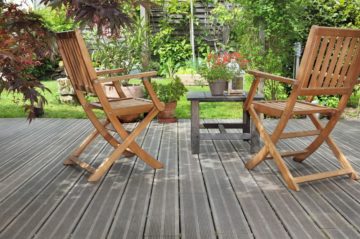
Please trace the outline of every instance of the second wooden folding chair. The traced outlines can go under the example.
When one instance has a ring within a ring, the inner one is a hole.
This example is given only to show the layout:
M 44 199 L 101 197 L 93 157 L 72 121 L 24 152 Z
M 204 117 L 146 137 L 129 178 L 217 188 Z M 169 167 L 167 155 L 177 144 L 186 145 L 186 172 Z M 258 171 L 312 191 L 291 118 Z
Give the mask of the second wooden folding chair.
M 342 175 L 349 175 L 353 179 L 358 179 L 358 176 L 342 152 L 330 136 L 344 109 L 360 74 L 360 30 L 353 30 L 313 26 L 309 35 L 296 80 L 278 76 L 258 71 L 249 71 L 255 78 L 250 90 L 245 106 L 249 112 L 256 127 L 264 141 L 265 145 L 245 166 L 249 169 L 253 169 L 266 158 L 273 158 L 284 180 L 290 189 L 299 191 L 299 183 Z M 339 170 L 324 172 L 303 176 L 294 177 L 284 161 L 284 157 L 292 156 L 295 161 L 300 162 L 306 159 L 318 149 L 325 141 L 341 165 Z M 252 101 L 261 79 L 269 79 L 292 85 L 292 91 L 287 101 Z M 281 139 L 314 136 L 315 138 L 311 144 L 303 150 L 279 152 L 275 145 Z M 310 118 L 316 129 L 307 131 L 291 132 L 283 132 L 290 119 L 298 115 L 306 115 Z M 332 108 L 311 104 L 315 96 L 323 96 L 325 95 L 340 95 L 341 97 L 337 108 Z M 259 116 L 261 113 L 279 118 L 278 123 L 271 135 L 267 132 Z M 324 126 L 316 117 L 317 113 L 325 114 L 330 118 Z M 298 100 L 298 97 L 305 97 L 305 100 Z

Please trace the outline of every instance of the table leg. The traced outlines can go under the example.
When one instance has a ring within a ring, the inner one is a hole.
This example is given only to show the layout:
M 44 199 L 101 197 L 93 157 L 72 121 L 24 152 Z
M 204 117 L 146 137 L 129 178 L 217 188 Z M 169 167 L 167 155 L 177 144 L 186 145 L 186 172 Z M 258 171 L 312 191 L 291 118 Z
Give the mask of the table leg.
M 250 115 L 244 108 L 243 110 L 243 133 L 247 133 L 250 134 L 251 132 L 251 122 Z
M 200 132 L 199 128 L 200 124 L 199 117 L 199 101 L 194 101 L 191 101 L 191 149 L 193 154 L 198 154 L 200 150 Z
M 251 124 L 251 134 L 250 149 L 250 153 L 252 154 L 257 153 L 260 149 L 260 138 L 259 133 L 254 123 L 252 121 Z

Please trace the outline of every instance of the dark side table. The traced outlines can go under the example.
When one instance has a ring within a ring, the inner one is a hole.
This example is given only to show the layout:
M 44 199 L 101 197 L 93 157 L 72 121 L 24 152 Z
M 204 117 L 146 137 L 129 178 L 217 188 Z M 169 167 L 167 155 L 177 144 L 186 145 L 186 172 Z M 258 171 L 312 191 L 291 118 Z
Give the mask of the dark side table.
M 245 102 L 246 98 L 246 94 L 238 95 L 234 95 L 212 96 L 210 92 L 200 92 L 190 91 L 187 95 L 187 100 L 191 101 L 191 148 L 193 154 L 198 154 L 200 146 L 200 140 L 237 140 L 241 139 L 243 140 L 250 141 L 250 152 L 253 153 L 258 152 L 260 143 L 259 135 L 255 127 L 251 125 L 251 121 L 249 113 L 245 110 L 243 110 L 243 119 L 242 123 L 206 123 L 200 124 L 199 112 L 200 102 Z M 200 133 L 200 127 L 209 129 L 213 129 L 218 128 L 220 133 Z M 226 130 L 230 128 L 238 128 L 242 129 L 243 133 L 227 133 Z M 253 100 L 263 100 L 263 96 L 256 96 Z

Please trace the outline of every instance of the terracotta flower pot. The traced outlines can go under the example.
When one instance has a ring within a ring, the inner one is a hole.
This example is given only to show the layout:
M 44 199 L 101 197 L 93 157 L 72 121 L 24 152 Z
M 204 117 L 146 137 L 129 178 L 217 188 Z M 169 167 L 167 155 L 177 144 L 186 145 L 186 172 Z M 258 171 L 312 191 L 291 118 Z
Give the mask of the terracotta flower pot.
M 161 123 L 172 123 L 177 121 L 176 117 L 175 116 L 175 112 L 177 104 L 176 100 L 175 102 L 170 102 L 165 104 L 165 108 L 164 111 L 160 112 L 158 115 L 158 122 Z
M 224 92 L 227 87 L 226 81 L 224 80 L 217 80 L 214 82 L 210 82 L 209 85 L 211 93 L 213 96 L 217 96 L 224 95 Z

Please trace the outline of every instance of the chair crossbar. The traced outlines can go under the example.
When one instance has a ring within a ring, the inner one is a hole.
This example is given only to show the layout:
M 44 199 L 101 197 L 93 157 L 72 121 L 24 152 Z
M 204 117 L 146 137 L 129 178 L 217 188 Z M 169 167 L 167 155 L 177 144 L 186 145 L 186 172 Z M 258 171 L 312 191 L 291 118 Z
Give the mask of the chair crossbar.
M 307 175 L 302 176 L 294 177 L 294 181 L 297 183 L 300 183 L 312 181 L 319 180 L 327 178 L 339 176 L 348 175 L 353 173 L 353 170 L 351 169 L 339 169 L 339 170 L 324 172 Z
M 312 130 L 308 131 L 304 131 L 290 132 L 285 132 L 281 134 L 280 139 L 285 139 L 299 137 L 304 137 L 315 136 L 320 134 L 320 130 Z

